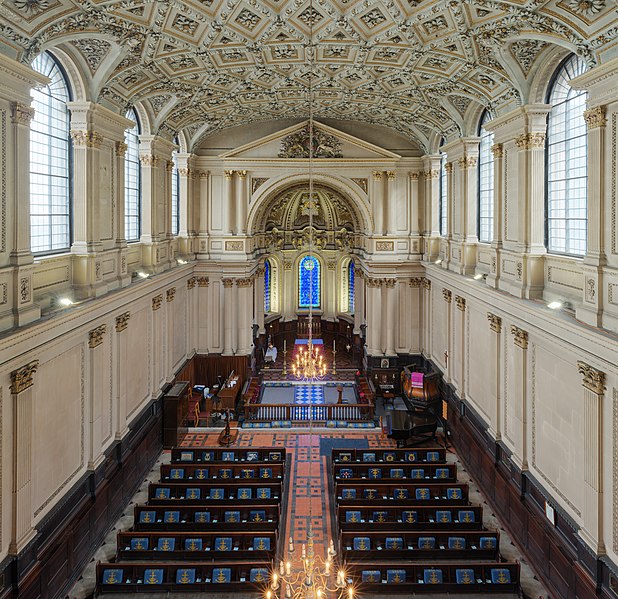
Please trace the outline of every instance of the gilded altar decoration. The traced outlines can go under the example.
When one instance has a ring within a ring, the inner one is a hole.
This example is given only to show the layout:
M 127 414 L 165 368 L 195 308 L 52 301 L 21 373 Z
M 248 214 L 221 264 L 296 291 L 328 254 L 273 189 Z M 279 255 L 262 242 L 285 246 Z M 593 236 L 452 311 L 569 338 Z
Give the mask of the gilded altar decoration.
M 309 158 L 311 148 L 311 156 L 314 158 L 342 158 L 341 142 L 334 136 L 314 127 L 312 132 L 310 124 L 307 124 L 299 131 L 283 138 L 281 149 L 279 153 L 279 158 Z M 312 141 L 312 147 L 310 147 L 310 138 Z
M 107 330 L 107 326 L 104 324 L 88 332 L 89 338 L 89 345 L 90 349 L 95 348 L 103 343 L 103 338 Z
M 33 376 L 37 369 L 39 364 L 39 360 L 35 360 L 11 372 L 10 375 L 11 382 L 10 387 L 11 393 L 18 394 L 32 386 L 34 383 Z

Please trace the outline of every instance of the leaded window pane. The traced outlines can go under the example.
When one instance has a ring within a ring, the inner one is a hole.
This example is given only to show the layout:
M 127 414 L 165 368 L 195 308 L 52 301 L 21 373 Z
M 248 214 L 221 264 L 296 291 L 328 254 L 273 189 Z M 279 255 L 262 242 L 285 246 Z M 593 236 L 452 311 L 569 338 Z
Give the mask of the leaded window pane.
M 299 308 L 320 308 L 320 265 L 317 259 L 313 256 L 307 255 L 300 261 L 299 268 Z

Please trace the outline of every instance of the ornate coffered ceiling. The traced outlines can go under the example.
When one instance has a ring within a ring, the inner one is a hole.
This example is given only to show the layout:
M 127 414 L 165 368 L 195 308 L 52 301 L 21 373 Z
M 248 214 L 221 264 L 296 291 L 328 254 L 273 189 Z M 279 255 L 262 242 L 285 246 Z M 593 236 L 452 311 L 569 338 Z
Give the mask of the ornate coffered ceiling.
M 544 56 L 555 54 L 557 46 L 578 52 L 592 65 L 616 50 L 613 40 L 618 34 L 618 23 L 615 0 L 315 0 L 312 9 L 305 0 L 192 0 L 142 1 L 0 0 L 0 51 L 28 63 L 41 51 L 56 47 L 73 59 L 84 79 L 84 97 L 121 111 L 139 101 L 148 114 L 151 132 L 170 136 L 184 130 L 191 147 L 215 131 L 260 120 L 307 117 L 309 86 L 314 93 L 314 114 L 318 117 L 353 120 L 392 127 L 428 149 L 432 138 L 466 133 L 466 117 L 487 106 L 496 113 L 528 100 L 529 84 Z M 315 66 L 312 72 L 307 64 L 312 42 L 315 47 Z

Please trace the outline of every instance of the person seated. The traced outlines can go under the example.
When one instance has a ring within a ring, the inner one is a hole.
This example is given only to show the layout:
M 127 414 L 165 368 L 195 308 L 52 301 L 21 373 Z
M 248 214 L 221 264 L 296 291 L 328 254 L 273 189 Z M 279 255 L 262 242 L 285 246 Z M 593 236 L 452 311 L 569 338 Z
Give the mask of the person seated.
M 265 362 L 270 362 L 274 363 L 276 361 L 277 357 L 277 348 L 275 347 L 271 344 L 269 344 L 268 348 L 265 355 Z

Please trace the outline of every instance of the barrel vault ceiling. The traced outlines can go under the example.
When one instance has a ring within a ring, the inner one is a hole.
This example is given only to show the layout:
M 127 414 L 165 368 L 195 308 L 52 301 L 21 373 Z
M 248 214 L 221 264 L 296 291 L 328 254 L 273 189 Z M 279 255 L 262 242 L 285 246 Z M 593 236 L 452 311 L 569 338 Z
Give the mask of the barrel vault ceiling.
M 392 127 L 427 150 L 434 139 L 466 134 L 466 117 L 488 107 L 494 114 L 530 100 L 530 84 L 544 54 L 576 51 L 592 66 L 617 53 L 618 21 L 616 0 L 314 0 L 312 5 L 306 0 L 121 0 L 0 0 L 0 51 L 27 64 L 42 50 L 53 49 L 69 58 L 85 83 L 80 98 L 99 102 L 119 112 L 137 102 L 148 115 L 149 130 L 169 137 L 183 131 L 191 149 L 212 132 L 256 121 L 307 117 L 311 90 L 315 117 L 351 120 Z M 314 51 L 314 68 L 308 65 Z

